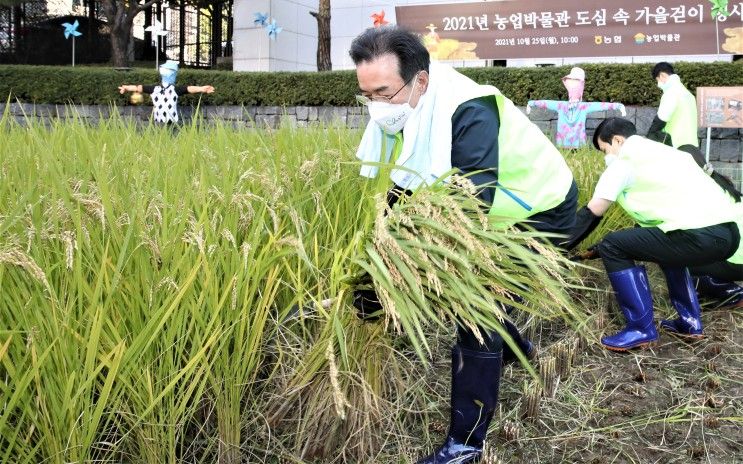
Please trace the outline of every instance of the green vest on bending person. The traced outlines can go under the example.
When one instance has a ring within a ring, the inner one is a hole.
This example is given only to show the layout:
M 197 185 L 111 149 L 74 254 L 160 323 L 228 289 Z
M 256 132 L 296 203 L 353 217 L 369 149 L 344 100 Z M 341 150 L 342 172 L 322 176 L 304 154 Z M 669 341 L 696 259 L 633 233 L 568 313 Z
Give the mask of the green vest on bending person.
M 699 167 L 690 155 L 666 146 L 654 143 L 639 136 L 628 137 L 617 160 L 629 163 L 633 177 L 631 185 L 626 188 L 616 200 L 622 207 L 641 227 L 657 227 L 665 232 L 700 228 L 727 222 L 737 222 L 739 230 L 743 230 L 743 203 L 737 203 L 708 175 Z M 743 263 L 743 248 L 739 250 L 727 260 L 734 263 Z

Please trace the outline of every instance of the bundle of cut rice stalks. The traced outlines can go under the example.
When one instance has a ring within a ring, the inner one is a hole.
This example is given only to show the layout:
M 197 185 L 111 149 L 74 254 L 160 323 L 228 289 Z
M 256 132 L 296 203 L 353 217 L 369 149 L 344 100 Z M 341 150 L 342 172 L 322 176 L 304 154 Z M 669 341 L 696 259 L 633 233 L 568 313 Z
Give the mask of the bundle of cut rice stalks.
M 420 357 L 425 359 L 431 351 L 424 330 L 432 325 L 448 327 L 455 321 L 479 334 L 479 329 L 496 330 L 510 343 L 501 322 L 507 317 L 503 305 L 510 305 L 544 319 L 562 319 L 575 328 L 585 325 L 586 317 L 578 311 L 571 300 L 567 290 L 581 287 L 572 268 L 576 266 L 546 241 L 551 234 L 492 225 L 505 219 L 489 216 L 475 195 L 475 188 L 467 178 L 452 176 L 451 182 L 420 190 L 391 208 L 380 197 L 372 236 L 365 246 L 363 257 L 354 262 L 373 280 L 373 286 L 383 306 L 386 320 L 397 330 L 406 334 Z
M 309 332 L 283 345 L 283 355 L 266 398 L 269 430 L 281 437 L 283 456 L 293 455 L 306 460 L 334 456 L 341 461 L 384 462 L 383 455 L 409 453 L 411 423 L 427 423 L 430 404 L 425 395 L 430 395 L 422 369 L 437 349 L 442 334 L 450 335 L 453 321 L 475 329 L 496 330 L 506 335 L 501 323 L 506 316 L 501 304 L 511 305 L 545 319 L 561 318 L 576 328 L 586 320 L 571 303 L 567 290 L 576 285 L 569 261 L 543 240 L 548 235 L 531 231 L 495 228 L 474 195 L 471 182 L 455 178 L 453 182 L 417 192 L 390 209 L 380 194 L 371 233 L 356 235 L 357 240 L 339 253 L 357 258 L 345 260 L 341 267 L 361 269 L 351 277 L 336 272 L 332 279 L 338 296 L 329 310 L 311 322 Z M 350 303 L 352 291 L 362 282 L 377 292 L 384 307 L 383 323 L 361 322 Z

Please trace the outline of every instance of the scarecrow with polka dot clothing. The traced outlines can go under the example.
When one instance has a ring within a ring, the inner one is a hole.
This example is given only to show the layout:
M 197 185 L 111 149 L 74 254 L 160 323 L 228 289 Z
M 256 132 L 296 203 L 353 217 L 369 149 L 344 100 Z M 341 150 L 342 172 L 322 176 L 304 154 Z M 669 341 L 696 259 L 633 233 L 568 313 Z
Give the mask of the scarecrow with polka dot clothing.
M 178 122 L 178 113 L 177 109 L 178 97 L 185 94 L 201 93 L 205 93 L 209 94 L 214 92 L 214 88 L 210 85 L 200 86 L 176 86 L 175 83 L 178 70 L 178 62 L 172 60 L 168 60 L 158 68 L 161 78 L 161 85 L 130 85 L 126 84 L 119 86 L 119 92 L 123 94 L 126 92 L 146 93 L 150 94 L 153 104 L 153 115 L 154 119 L 157 123 L 168 124 L 174 124 Z
M 568 91 L 569 101 L 541 100 L 531 100 L 527 102 L 526 113 L 529 114 L 532 107 L 555 111 L 558 115 L 555 143 L 559 148 L 574 149 L 582 147 L 587 144 L 586 131 L 586 121 L 588 113 L 599 111 L 614 110 L 619 110 L 623 116 L 627 114 L 622 103 L 596 102 L 583 102 L 582 98 L 585 82 L 585 71 L 578 67 L 573 67 L 568 75 L 562 78 L 563 84 Z

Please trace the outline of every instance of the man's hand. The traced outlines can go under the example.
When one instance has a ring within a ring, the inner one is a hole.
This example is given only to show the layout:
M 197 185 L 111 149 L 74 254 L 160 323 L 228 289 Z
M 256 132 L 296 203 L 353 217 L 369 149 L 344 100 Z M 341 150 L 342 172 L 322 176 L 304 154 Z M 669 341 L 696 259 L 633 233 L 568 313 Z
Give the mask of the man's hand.
M 570 231 L 569 235 L 565 241 L 559 245 L 566 250 L 571 250 L 577 246 L 584 239 L 597 227 L 602 219 L 602 215 L 596 215 L 589 206 L 581 208 L 576 212 L 576 219 L 574 224 Z
M 569 256 L 570 260 L 575 262 L 587 260 L 597 259 L 601 257 L 598 248 L 598 244 L 594 244 L 584 251 Z

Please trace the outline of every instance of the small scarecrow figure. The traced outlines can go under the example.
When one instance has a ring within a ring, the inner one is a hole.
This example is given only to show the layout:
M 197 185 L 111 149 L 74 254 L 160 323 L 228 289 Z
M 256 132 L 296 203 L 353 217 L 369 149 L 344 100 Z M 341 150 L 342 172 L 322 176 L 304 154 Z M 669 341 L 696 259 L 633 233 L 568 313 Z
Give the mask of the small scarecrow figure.
M 573 67 L 568 75 L 561 79 L 568 92 L 569 101 L 541 100 L 529 100 L 526 109 L 528 115 L 532 107 L 555 111 L 558 113 L 557 130 L 555 141 L 556 145 L 561 148 L 576 149 L 586 145 L 586 121 L 588 113 L 599 111 L 614 110 L 619 110 L 623 116 L 627 114 L 622 103 L 586 102 L 582 101 L 585 82 L 585 71 L 578 67 Z
M 214 88 L 210 85 L 198 86 L 176 86 L 175 83 L 178 70 L 178 62 L 172 60 L 168 60 L 158 68 L 161 78 L 161 85 L 132 85 L 126 84 L 119 86 L 118 90 L 122 94 L 126 92 L 134 92 L 132 99 L 132 103 L 141 102 L 141 93 L 145 93 L 150 94 L 153 104 L 153 114 L 154 120 L 158 123 L 169 124 L 174 124 L 178 122 L 178 114 L 177 107 L 178 97 L 185 94 L 204 93 L 210 94 L 214 92 Z

